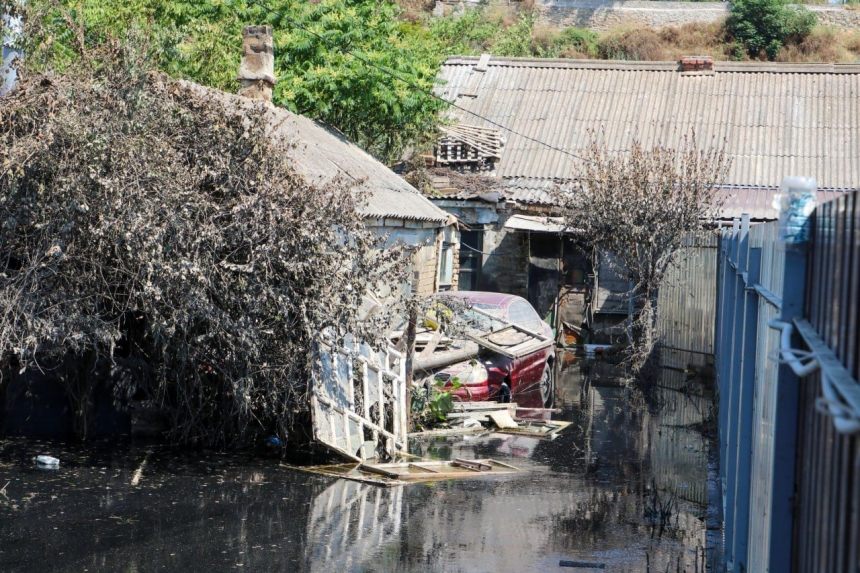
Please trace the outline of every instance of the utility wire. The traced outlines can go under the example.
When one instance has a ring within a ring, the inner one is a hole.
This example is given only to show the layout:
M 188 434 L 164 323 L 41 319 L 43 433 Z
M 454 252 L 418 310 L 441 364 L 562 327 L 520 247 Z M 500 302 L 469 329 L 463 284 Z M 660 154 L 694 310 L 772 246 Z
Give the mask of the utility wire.
M 525 139 L 574 158 L 590 163 L 594 162 L 571 152 L 520 132 L 470 110 L 460 105 L 450 101 L 424 88 L 386 68 L 376 64 L 346 48 L 334 44 L 320 34 L 304 26 L 290 17 L 276 10 L 257 0 L 248 0 L 249 4 L 255 5 L 270 13 L 278 16 L 293 26 L 315 37 L 330 47 L 352 57 L 366 65 L 379 71 L 405 84 L 409 87 L 427 96 L 442 102 L 465 113 L 478 118 L 496 127 Z

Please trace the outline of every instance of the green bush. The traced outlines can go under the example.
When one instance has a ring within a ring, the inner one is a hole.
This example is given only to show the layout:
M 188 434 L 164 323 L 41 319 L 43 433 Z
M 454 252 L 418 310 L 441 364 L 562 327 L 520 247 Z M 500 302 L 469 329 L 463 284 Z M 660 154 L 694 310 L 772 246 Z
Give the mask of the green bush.
M 787 43 L 801 41 L 810 34 L 817 22 L 817 16 L 802 6 L 788 7 L 785 0 L 738 0 L 732 4 L 730 15 L 726 23 L 729 32 L 744 48 L 750 57 L 757 58 L 764 51 L 769 59 L 775 59 L 781 48 Z

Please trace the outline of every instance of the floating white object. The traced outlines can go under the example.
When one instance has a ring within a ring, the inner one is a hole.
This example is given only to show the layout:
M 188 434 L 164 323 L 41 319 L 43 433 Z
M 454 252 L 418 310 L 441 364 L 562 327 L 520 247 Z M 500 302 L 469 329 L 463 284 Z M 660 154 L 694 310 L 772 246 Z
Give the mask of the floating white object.
M 40 455 L 33 458 L 33 460 L 39 467 L 47 469 L 55 469 L 59 467 L 59 460 L 53 457 L 45 455 Z
M 792 176 L 785 177 L 780 185 L 780 193 L 774 196 L 774 206 L 779 212 L 778 239 L 786 243 L 804 243 L 809 241 L 811 232 L 811 226 L 809 219 L 816 206 L 816 199 L 817 183 L 815 178 Z

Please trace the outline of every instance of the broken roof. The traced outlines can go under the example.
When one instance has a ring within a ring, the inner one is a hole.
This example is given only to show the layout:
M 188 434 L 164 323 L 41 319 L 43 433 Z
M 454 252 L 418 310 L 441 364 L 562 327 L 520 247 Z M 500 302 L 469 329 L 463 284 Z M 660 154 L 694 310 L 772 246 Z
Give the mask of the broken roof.
M 587 143 L 590 129 L 602 134 L 610 150 L 628 150 L 636 137 L 647 146 L 659 142 L 673 147 L 694 127 L 700 144 L 721 144 L 724 138 L 732 164 L 725 184 L 741 188 L 752 186 L 774 187 L 787 175 L 813 176 L 825 188 L 852 188 L 860 185 L 860 64 L 790 64 L 714 62 L 714 73 L 682 73 L 675 62 L 638 62 L 512 58 L 490 58 L 482 72 L 477 69 L 478 57 L 449 57 L 440 74 L 445 83 L 439 94 L 461 107 L 527 136 L 505 131 L 507 141 L 493 174 L 506 180 L 504 193 L 521 202 L 544 203 L 549 196 L 544 192 L 550 181 L 564 181 L 573 177 L 576 160 L 559 149 L 575 153 Z M 455 109 L 451 114 L 469 124 L 496 128 L 493 124 Z M 549 147 L 527 138 L 544 141 Z
M 364 217 L 379 219 L 389 218 L 431 222 L 445 224 L 448 214 L 437 207 L 401 177 L 353 143 L 342 134 L 322 124 L 288 110 L 189 82 L 181 82 L 206 98 L 219 100 L 229 109 L 234 109 L 241 114 L 265 106 L 264 112 L 274 140 L 279 142 L 284 153 L 293 159 L 294 168 L 311 185 L 321 186 L 340 176 L 355 184 L 356 191 L 366 198 L 366 204 L 359 209 Z

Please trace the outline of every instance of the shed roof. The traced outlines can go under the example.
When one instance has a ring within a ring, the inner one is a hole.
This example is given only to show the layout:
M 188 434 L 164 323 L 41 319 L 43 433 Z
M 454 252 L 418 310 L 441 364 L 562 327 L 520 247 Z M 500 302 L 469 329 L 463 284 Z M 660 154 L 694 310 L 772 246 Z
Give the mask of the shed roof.
M 244 114 L 254 109 L 261 110 L 265 114 L 272 138 L 279 143 L 284 154 L 293 159 L 293 167 L 311 185 L 321 186 L 340 176 L 354 184 L 354 188 L 366 201 L 359 211 L 367 218 L 383 219 L 387 218 L 444 223 L 448 215 L 425 197 L 401 177 L 353 143 L 342 134 L 320 123 L 282 108 L 260 103 L 243 97 L 188 82 L 182 82 L 207 98 L 222 101 L 227 108 Z
M 725 184 L 733 186 L 775 186 L 787 175 L 813 176 L 823 188 L 852 188 L 860 185 L 860 64 L 788 64 L 715 62 L 713 74 L 679 72 L 678 63 L 512 58 L 491 58 L 483 72 L 474 69 L 480 58 L 457 56 L 449 58 L 441 70 L 441 96 L 491 121 L 487 121 L 455 109 L 451 113 L 465 123 L 490 127 L 496 122 L 528 137 L 508 132 L 501 159 L 495 165 L 495 176 L 519 181 L 516 194 L 526 201 L 543 202 L 539 182 L 573 178 L 576 160 L 560 150 L 576 153 L 589 141 L 589 129 L 601 133 L 611 151 L 627 150 L 636 137 L 647 146 L 658 142 L 674 147 L 694 127 L 700 144 L 721 144 L 724 139 L 732 164 Z

